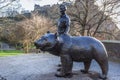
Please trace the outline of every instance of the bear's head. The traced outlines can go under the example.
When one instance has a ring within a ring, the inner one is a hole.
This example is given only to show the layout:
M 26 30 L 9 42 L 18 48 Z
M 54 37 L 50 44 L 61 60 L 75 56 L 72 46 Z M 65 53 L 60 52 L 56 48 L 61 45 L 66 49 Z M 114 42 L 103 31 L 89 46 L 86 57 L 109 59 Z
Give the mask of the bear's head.
M 57 35 L 53 33 L 47 32 L 49 33 L 47 33 L 44 35 L 39 39 L 34 42 L 34 46 L 35 45 L 37 49 L 41 49 L 42 51 L 46 51 L 51 49 L 54 48 L 54 47 L 57 43 Z

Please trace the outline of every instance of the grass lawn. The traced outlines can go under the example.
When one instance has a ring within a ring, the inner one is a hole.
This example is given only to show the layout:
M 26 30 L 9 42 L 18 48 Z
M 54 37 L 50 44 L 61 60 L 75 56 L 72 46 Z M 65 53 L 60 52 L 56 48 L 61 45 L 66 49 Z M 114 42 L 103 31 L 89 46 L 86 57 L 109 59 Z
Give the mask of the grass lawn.
M 23 54 L 23 51 L 17 50 L 0 50 L 0 57 L 5 56 L 10 56 Z

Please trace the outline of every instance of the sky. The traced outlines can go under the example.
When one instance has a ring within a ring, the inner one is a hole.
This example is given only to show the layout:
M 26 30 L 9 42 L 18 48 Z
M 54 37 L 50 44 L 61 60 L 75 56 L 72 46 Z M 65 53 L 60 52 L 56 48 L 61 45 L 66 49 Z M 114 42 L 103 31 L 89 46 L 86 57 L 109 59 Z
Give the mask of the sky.
M 23 8 L 26 10 L 33 10 L 34 8 L 34 4 L 39 4 L 41 6 L 46 5 L 50 4 L 48 5 L 57 4 L 58 2 L 58 0 L 20 0 L 20 4 L 21 3 Z

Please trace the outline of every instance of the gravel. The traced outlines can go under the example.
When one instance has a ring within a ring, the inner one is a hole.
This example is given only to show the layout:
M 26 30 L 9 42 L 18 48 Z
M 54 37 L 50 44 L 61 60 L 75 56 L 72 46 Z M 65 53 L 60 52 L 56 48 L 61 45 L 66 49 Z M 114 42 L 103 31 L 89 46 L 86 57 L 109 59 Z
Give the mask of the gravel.
M 98 64 L 93 60 L 90 68 L 90 72 L 87 74 L 82 74 L 80 71 L 80 69 L 83 69 L 83 63 L 80 63 L 74 62 L 73 71 L 74 74 L 72 78 L 58 78 L 53 75 L 56 73 L 57 66 L 60 62 L 60 58 L 47 53 L 46 54 L 40 53 L 42 54 L 26 54 L 14 56 L 6 57 L 0 57 L 0 80 L 102 80 L 98 78 L 99 74 L 100 72 L 101 74 L 101 70 Z M 120 63 L 118 62 L 109 61 L 109 68 L 108 79 L 106 80 L 120 80 Z

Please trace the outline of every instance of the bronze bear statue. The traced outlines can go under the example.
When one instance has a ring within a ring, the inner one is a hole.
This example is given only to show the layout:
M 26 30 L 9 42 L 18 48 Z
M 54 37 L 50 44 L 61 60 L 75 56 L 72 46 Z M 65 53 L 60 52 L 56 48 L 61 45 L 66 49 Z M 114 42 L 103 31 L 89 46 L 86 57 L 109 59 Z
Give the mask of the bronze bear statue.
M 34 42 L 36 43 L 34 43 L 36 47 L 37 48 L 41 49 L 43 51 L 47 51 L 51 54 L 58 56 L 60 56 L 61 60 L 61 67 L 62 67 L 60 72 L 55 75 L 58 77 L 67 77 L 72 75 L 73 60 L 74 61 L 79 62 L 83 62 L 84 64 L 84 70 L 81 70 L 81 72 L 86 73 L 88 73 L 89 68 L 92 60 L 94 59 L 99 65 L 102 71 L 102 75 L 101 73 L 100 78 L 105 79 L 107 78 L 108 70 L 108 57 L 107 52 L 104 46 L 100 41 L 95 38 L 87 36 L 71 36 L 67 34 L 63 34 L 58 37 L 56 34 L 52 33 L 48 33 L 44 35 L 38 40 Z

